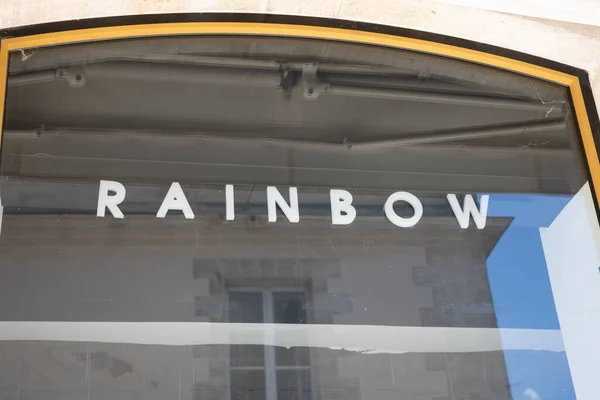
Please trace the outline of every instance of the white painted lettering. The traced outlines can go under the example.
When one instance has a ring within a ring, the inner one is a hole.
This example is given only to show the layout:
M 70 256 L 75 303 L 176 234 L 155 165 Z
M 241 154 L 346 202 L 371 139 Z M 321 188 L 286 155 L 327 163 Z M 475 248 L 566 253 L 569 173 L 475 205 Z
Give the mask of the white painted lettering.
M 97 217 L 105 217 L 105 212 L 107 208 L 111 213 L 114 218 L 123 219 L 124 215 L 118 206 L 123 202 L 126 196 L 126 189 L 122 183 L 115 181 L 108 181 L 100 180 L 97 209 Z M 111 196 L 110 192 L 114 193 Z
M 387 218 L 396 226 L 407 228 L 416 225 L 422 217 L 423 213 L 423 208 L 422 204 L 416 196 L 408 192 L 396 192 L 389 196 L 384 206 L 384 211 Z M 405 218 L 398 216 L 394 210 L 394 203 L 398 201 L 404 201 L 410 204 L 414 211 L 413 217 Z
M 171 210 L 178 210 L 182 211 L 186 219 L 194 219 L 194 214 L 184 193 L 179 183 L 177 182 L 173 182 L 163 201 L 163 202 L 157 213 L 156 218 L 165 218 L 168 211 Z
M 462 209 L 455 194 L 448 194 L 447 199 L 454 213 L 459 224 L 462 229 L 468 229 L 470 222 L 470 217 L 471 215 L 478 229 L 484 229 L 486 224 L 487 214 L 489 199 L 489 195 L 482 195 L 479 209 L 478 209 L 474 199 L 471 195 L 465 195 L 464 204 Z
M 226 216 L 226 220 L 231 221 L 233 221 L 235 217 L 234 202 L 234 186 L 232 185 L 226 185 Z
M 267 197 L 268 219 L 269 222 L 276 222 L 277 218 L 277 205 L 291 223 L 299 223 L 299 212 L 297 188 L 295 187 L 289 187 L 289 194 L 290 202 L 289 206 L 276 187 L 269 186 L 267 189 Z
M 353 197 L 351 193 L 345 190 L 332 189 L 330 192 L 330 198 L 332 221 L 332 225 L 347 225 L 352 223 L 356 217 L 356 209 L 352 205 Z

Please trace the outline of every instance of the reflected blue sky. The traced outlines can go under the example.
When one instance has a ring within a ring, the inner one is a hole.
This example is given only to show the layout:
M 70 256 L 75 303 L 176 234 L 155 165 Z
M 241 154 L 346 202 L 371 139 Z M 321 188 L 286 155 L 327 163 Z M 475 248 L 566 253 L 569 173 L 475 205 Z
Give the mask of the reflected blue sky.
M 499 195 L 491 194 L 489 204 L 487 217 L 513 217 L 514 219 L 494 248 L 487 261 L 488 276 L 499 328 L 544 329 L 560 329 L 544 254 L 539 228 L 548 227 L 570 200 L 573 196 L 535 195 Z M 505 361 L 513 400 L 567 400 L 576 399 L 565 352 L 553 352 L 529 350 L 515 351 L 505 351 Z

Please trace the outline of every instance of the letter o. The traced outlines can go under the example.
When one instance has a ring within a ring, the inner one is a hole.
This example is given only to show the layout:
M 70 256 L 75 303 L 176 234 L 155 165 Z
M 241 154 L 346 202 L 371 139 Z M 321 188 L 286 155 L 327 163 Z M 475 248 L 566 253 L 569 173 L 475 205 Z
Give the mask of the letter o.
M 418 198 L 409 192 L 396 192 L 388 197 L 384 206 L 385 214 L 389 221 L 399 227 L 407 228 L 416 225 L 423 216 L 423 208 L 422 204 Z M 411 205 L 414 211 L 414 215 L 409 218 L 405 218 L 398 216 L 395 212 L 393 206 L 396 201 L 405 201 Z

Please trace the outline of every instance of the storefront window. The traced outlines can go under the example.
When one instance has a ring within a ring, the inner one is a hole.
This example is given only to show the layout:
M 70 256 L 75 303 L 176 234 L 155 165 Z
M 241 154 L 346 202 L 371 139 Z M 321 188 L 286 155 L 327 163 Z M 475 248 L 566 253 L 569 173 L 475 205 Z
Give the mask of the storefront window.
M 7 399 L 38 399 L 379 400 L 574 399 L 580 365 L 574 362 L 586 349 L 576 343 L 580 326 L 571 306 L 579 294 L 571 288 L 599 277 L 596 264 L 589 279 L 565 275 L 570 265 L 597 254 L 593 236 L 597 225 L 580 138 L 566 87 L 499 69 L 417 52 L 327 40 L 252 36 L 179 36 L 100 41 L 11 52 L 1 152 L 0 193 L 3 210 L 0 229 L 0 394 Z

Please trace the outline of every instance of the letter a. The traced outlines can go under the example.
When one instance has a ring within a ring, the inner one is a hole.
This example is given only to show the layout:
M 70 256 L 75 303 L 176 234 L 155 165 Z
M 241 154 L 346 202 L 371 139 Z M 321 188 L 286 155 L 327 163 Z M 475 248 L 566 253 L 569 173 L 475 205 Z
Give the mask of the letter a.
M 181 210 L 183 213 L 186 219 L 194 219 L 194 214 L 182 189 L 178 182 L 173 182 L 168 192 L 165 197 L 161 206 L 156 216 L 158 218 L 165 218 L 168 211 L 171 210 Z

